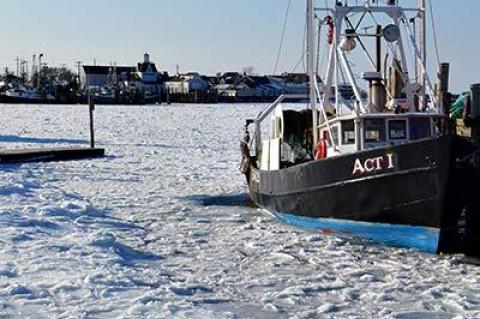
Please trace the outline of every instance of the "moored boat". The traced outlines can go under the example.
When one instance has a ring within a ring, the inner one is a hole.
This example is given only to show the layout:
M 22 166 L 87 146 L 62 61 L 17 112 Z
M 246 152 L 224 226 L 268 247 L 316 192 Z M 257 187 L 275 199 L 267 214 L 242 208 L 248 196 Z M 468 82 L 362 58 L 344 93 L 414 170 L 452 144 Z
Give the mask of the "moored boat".
M 456 135 L 454 126 L 449 117 L 448 84 L 449 64 L 441 64 L 438 89 L 434 88 L 427 72 L 425 53 L 425 5 L 418 8 L 404 8 L 395 1 L 365 1 L 364 5 L 350 6 L 337 0 L 332 8 L 315 8 L 312 0 L 307 0 L 307 45 L 310 86 L 310 104 L 306 110 L 285 110 L 280 102 L 289 97 L 283 96 L 258 115 L 256 119 L 247 121 L 245 139 L 242 145 L 242 172 L 246 175 L 251 197 L 258 206 L 266 209 L 282 220 L 297 226 L 318 229 L 326 233 L 349 238 L 361 238 L 387 245 L 412 248 L 431 253 L 479 253 L 480 205 L 475 195 L 475 185 L 480 182 L 480 145 L 474 140 Z M 327 38 L 328 66 L 322 78 L 317 73 L 314 58 L 317 54 L 314 30 L 326 28 Z M 353 52 L 358 46 L 371 68 L 361 75 L 369 89 L 367 102 L 352 68 Z M 421 15 L 421 36 L 419 41 L 411 29 L 409 15 Z M 385 25 L 378 24 L 375 32 L 362 31 L 369 16 L 375 21 L 384 21 Z M 374 39 L 375 59 L 371 56 L 366 43 L 368 39 Z M 342 92 L 347 85 L 352 86 L 353 98 L 345 98 Z M 315 22 L 319 12 L 327 12 L 319 27 Z M 413 62 L 407 59 L 407 47 L 412 49 Z M 478 91 L 472 91 L 472 101 L 477 101 Z M 480 105 L 472 103 L 472 108 L 480 111 Z M 265 121 L 270 123 L 269 129 L 265 129 Z M 340 83 L 340 78 L 345 78 L 347 83 Z M 388 50 L 382 54 L 383 46 Z
M 4 92 L 0 94 L 0 103 L 12 103 L 31 104 L 54 103 L 56 102 L 56 98 L 52 94 L 38 92 L 37 90 L 31 89 L 24 89 L 18 88 L 16 89 L 9 89 Z

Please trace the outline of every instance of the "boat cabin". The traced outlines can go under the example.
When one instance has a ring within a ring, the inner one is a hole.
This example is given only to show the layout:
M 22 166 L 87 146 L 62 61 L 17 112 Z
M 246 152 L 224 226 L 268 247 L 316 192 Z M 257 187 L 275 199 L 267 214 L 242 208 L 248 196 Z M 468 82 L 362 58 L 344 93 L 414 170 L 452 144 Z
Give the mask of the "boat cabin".
M 439 137 L 443 131 L 444 116 L 427 113 L 419 113 L 395 114 L 383 113 L 381 114 L 366 114 L 359 117 L 349 116 L 336 118 L 321 125 L 319 137 L 327 143 L 328 147 L 326 157 L 331 157 L 354 152 L 388 146 L 402 144 L 411 141 Z
M 435 138 L 443 134 L 445 127 L 445 116 L 437 114 L 420 112 L 399 114 L 389 113 L 374 113 L 336 117 L 325 122 L 319 126 L 319 145 L 323 143 L 326 149 L 321 157 L 313 153 L 311 110 L 296 111 L 292 110 L 284 110 L 278 105 L 270 121 L 269 139 L 262 141 L 260 164 L 261 170 L 277 170 L 315 160 L 320 160 L 366 150 L 391 146 L 424 139 Z

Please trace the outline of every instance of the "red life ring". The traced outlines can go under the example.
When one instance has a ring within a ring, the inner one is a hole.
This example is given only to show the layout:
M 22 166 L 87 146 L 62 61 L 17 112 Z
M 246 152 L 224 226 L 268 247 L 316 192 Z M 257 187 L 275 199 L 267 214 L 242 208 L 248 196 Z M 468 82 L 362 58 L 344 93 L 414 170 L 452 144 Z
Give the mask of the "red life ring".
M 328 145 L 327 140 L 323 138 L 318 142 L 315 154 L 315 159 L 318 160 L 323 159 L 327 157 Z

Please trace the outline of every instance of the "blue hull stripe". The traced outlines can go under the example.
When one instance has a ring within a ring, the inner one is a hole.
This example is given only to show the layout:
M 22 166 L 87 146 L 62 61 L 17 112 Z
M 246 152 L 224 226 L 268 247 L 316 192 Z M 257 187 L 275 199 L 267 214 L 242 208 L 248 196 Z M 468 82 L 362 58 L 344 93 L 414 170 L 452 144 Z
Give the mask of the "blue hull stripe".
M 313 218 L 282 214 L 280 213 L 273 213 L 281 220 L 297 227 L 319 230 L 327 234 L 332 234 L 340 237 L 349 239 L 358 238 L 369 240 L 375 243 L 390 246 L 412 248 L 421 251 L 432 253 L 437 253 L 439 241 L 439 230 L 434 228 L 376 223 L 350 221 L 337 219 Z

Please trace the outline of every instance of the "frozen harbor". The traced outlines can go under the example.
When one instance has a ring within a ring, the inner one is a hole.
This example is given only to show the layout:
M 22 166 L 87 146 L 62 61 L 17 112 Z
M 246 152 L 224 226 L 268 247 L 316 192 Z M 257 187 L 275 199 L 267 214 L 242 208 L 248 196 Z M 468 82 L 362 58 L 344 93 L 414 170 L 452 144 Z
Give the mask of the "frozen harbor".
M 247 105 L 173 106 L 97 107 L 97 144 L 107 149 L 107 158 L 88 161 L 0 166 L 0 318 L 398 318 L 480 318 L 480 268 L 463 264 L 453 257 L 446 258 L 399 249 L 365 246 L 284 225 L 265 213 L 247 205 L 245 182 L 239 171 L 239 143 L 245 118 L 255 114 L 262 108 Z M 0 146 L 4 148 L 45 147 L 88 144 L 88 111 L 86 106 L 2 106 L 4 116 L 0 128 Z

